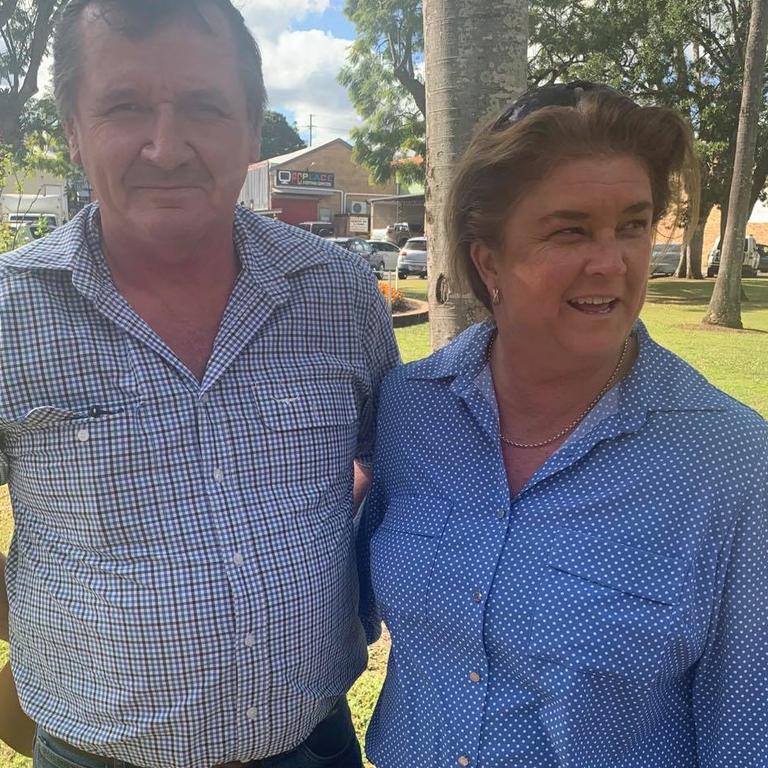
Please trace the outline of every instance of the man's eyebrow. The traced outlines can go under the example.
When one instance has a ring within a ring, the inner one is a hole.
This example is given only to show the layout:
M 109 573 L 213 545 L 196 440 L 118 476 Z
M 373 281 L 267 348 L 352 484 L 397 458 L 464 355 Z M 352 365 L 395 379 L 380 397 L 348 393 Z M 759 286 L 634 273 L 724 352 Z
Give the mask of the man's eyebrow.
M 132 88 L 113 88 L 115 89 L 108 90 L 97 97 L 97 104 L 100 105 L 112 104 L 117 102 L 134 100 L 137 96 L 137 91 Z
M 551 212 L 540 218 L 540 222 L 546 222 L 552 220 L 582 221 L 589 218 L 589 213 L 574 209 L 560 209 Z M 652 202 L 646 201 L 640 201 L 624 208 L 621 214 L 635 214 L 642 213 L 653 208 Z
M 200 101 L 209 101 L 221 106 L 225 106 L 227 102 L 226 98 L 218 91 L 214 89 L 194 89 L 196 90 L 185 91 L 180 94 L 179 101 L 185 103 Z

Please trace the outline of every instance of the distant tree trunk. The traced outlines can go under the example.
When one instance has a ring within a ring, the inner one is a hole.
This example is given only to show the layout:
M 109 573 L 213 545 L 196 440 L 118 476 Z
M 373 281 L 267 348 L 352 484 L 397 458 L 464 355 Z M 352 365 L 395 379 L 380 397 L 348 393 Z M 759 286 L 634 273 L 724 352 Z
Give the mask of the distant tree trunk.
M 735 328 L 742 328 L 741 313 L 741 275 L 746 227 L 749 211 L 749 205 L 757 136 L 759 114 L 762 104 L 762 81 L 765 68 L 766 46 L 768 39 L 768 0 L 752 0 L 749 34 L 746 48 L 744 79 L 733 175 L 729 199 L 728 220 L 722 244 L 719 272 L 708 310 L 703 322 Z
M 681 258 L 681 262 L 675 275 L 677 277 L 692 279 L 703 279 L 701 268 L 703 248 L 704 232 L 709 215 L 713 207 L 711 202 L 701 201 L 699 209 L 699 214 L 696 228 L 692 234 L 686 233 L 687 246 Z
M 426 234 L 429 242 L 428 257 L 430 279 L 429 298 L 432 348 L 440 348 L 483 315 L 481 305 L 472 296 L 452 287 L 446 261 L 448 246 L 443 219 L 444 202 L 456 162 L 466 147 L 478 123 L 498 112 L 524 91 L 526 82 L 528 9 L 526 0 L 423 0 L 424 23 L 427 129 Z

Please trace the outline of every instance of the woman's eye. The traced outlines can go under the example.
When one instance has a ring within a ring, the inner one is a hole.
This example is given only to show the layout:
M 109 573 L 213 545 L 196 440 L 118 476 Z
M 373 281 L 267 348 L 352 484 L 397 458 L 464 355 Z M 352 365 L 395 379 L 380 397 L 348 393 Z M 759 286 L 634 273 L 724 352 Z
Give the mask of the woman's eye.
M 628 221 L 622 228 L 626 230 L 644 231 L 648 228 L 649 224 L 647 220 L 643 219 Z

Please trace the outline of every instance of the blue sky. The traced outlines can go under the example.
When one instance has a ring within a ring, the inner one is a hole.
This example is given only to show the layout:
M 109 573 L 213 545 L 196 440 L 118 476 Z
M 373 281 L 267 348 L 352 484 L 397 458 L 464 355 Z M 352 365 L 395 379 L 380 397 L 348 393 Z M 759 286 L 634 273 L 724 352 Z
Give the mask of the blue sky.
M 284 114 L 291 123 L 296 123 L 303 138 L 308 142 L 310 115 L 314 126 L 313 145 L 339 136 L 348 140 L 350 128 L 360 122 L 342 86 L 338 84 L 337 75 L 345 60 L 347 48 L 354 38 L 354 27 L 343 14 L 344 0 L 240 0 L 239 7 L 261 47 L 264 64 L 265 81 L 271 108 Z

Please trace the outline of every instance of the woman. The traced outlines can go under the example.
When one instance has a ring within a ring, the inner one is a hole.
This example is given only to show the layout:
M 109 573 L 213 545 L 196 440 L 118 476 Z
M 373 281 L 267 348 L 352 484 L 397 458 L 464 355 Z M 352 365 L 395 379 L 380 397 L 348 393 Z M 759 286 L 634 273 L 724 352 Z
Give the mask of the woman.
M 377 768 L 475 766 L 486 768 L 755 768 L 768 765 L 768 612 L 767 502 L 768 428 L 759 416 L 714 388 L 679 358 L 655 344 L 639 321 L 656 224 L 680 206 L 683 189 L 695 204 L 696 178 L 690 131 L 671 110 L 640 106 L 605 86 L 579 82 L 530 91 L 475 137 L 457 171 L 447 213 L 455 267 L 493 316 L 491 321 L 472 326 L 439 353 L 393 372 L 382 391 L 374 484 L 368 506 L 372 584 L 393 644 L 385 686 L 367 737 L 368 755 Z

